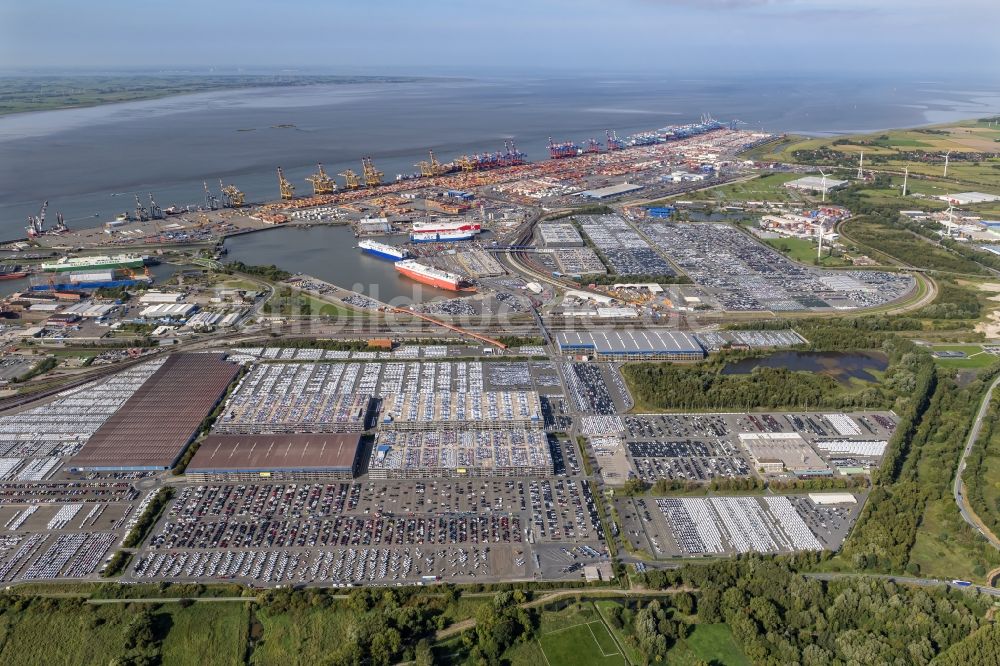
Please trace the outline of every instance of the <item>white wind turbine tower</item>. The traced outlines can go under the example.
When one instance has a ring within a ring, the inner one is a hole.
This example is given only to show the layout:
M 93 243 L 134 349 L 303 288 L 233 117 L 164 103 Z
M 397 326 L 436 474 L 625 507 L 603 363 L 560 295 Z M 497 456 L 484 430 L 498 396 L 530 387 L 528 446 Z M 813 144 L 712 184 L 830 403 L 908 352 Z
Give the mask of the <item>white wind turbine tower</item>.
M 822 176 L 821 184 L 822 192 L 822 202 L 825 202 L 825 198 L 827 191 L 827 175 L 821 168 L 819 170 Z
M 950 150 L 946 152 L 945 157 L 945 163 L 943 173 L 943 177 L 947 177 L 947 173 L 949 164 L 949 156 L 951 151 Z
M 906 167 L 904 171 L 904 179 L 902 187 L 902 197 L 906 198 L 905 197 L 907 193 L 908 168 L 908 167 Z
M 863 164 L 863 160 L 864 154 L 861 150 L 859 165 L 857 174 L 857 178 L 862 180 L 864 179 Z
M 824 233 L 823 230 L 822 223 L 817 223 L 818 244 L 818 248 L 817 259 L 822 260 L 823 242 Z
M 946 212 L 948 216 L 949 225 L 948 228 L 948 237 L 952 239 L 952 235 L 954 227 L 954 214 L 953 216 L 954 205 L 950 204 Z

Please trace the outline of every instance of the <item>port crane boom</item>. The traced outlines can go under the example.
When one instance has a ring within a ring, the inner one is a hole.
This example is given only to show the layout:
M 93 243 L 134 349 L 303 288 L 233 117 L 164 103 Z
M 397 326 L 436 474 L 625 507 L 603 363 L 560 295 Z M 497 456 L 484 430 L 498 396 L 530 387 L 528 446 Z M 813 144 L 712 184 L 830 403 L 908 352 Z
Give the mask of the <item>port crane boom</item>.
M 348 168 L 346 171 L 338 174 L 345 179 L 345 188 L 352 190 L 357 190 L 360 186 L 360 180 L 358 174 Z
M 312 184 L 314 195 L 321 195 L 332 194 L 336 189 L 336 183 L 325 171 L 321 163 L 317 165 L 317 172 L 304 179 Z
M 384 174 L 383 172 L 377 170 L 371 157 L 367 156 L 362 158 L 364 184 L 368 187 L 373 188 L 381 185 Z
M 233 184 L 224 186 L 221 178 L 219 183 L 223 201 L 223 206 L 227 208 L 238 208 L 243 206 L 245 201 L 245 194 Z
M 429 161 L 422 161 L 415 165 L 419 168 L 422 177 L 432 177 L 440 175 L 445 172 L 444 170 L 431 149 L 429 152 Z
M 289 200 L 293 198 L 295 189 L 293 185 L 285 178 L 282 168 L 277 166 L 277 173 L 281 200 Z

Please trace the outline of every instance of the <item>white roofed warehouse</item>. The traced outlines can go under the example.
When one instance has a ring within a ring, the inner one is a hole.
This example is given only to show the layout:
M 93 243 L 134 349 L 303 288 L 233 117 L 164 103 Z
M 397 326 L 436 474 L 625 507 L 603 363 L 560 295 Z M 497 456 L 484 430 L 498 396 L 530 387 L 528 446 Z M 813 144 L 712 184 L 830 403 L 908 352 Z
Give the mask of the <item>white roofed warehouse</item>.
M 706 352 L 694 336 L 686 333 L 673 331 L 631 330 L 612 331 L 567 331 L 557 333 L 556 338 L 561 352 L 593 354 L 599 358 L 609 360 L 660 360 L 695 361 L 704 359 Z

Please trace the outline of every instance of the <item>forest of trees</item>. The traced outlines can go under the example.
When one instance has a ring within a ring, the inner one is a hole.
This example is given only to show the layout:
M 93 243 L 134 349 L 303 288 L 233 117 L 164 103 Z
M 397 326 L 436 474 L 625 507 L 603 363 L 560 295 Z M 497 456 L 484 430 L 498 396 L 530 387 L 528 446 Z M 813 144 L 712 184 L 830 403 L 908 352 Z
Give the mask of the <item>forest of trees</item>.
M 751 663 L 758 665 L 800 664 L 804 666 L 828 666 L 832 664 L 872 664 L 927 665 L 937 656 L 956 646 L 942 663 L 952 664 L 965 655 L 985 654 L 997 649 L 997 631 L 984 636 L 972 633 L 989 624 L 983 619 L 992 601 L 985 597 L 946 589 L 906 587 L 883 579 L 847 578 L 827 582 L 802 576 L 794 571 L 790 560 L 750 556 L 709 565 L 689 566 L 677 572 L 647 572 L 647 584 L 661 589 L 682 582 L 698 589 L 696 617 L 700 623 L 726 622 Z
M 235 261 L 225 264 L 225 269 L 229 272 L 237 272 L 264 278 L 271 281 L 278 282 L 285 280 L 291 277 L 291 273 L 279 268 L 273 264 L 267 266 L 249 265 L 239 261 Z
M 901 417 L 879 472 L 874 479 L 874 487 L 857 525 L 844 545 L 843 552 L 855 569 L 894 573 L 905 571 L 918 576 L 921 564 L 913 560 L 911 551 L 922 519 L 932 502 L 952 503 L 950 484 L 953 478 L 966 434 L 971 424 L 986 382 L 995 376 L 996 369 L 985 371 L 968 385 L 959 387 L 949 372 L 940 369 L 929 381 L 922 379 L 913 403 Z M 967 556 L 981 559 L 990 555 L 983 548 L 984 543 L 959 519 L 956 509 L 955 522 L 947 538 L 963 545 L 967 550 Z
M 877 251 L 885 253 L 907 265 L 928 270 L 965 274 L 982 275 L 987 272 L 983 266 L 978 263 L 922 239 L 914 233 L 896 224 L 887 224 L 886 219 L 896 219 L 894 214 L 892 217 L 861 216 L 849 220 L 844 227 L 845 239 L 853 240 Z
M 966 496 L 975 511 L 989 529 L 995 533 L 1000 532 L 1000 491 L 990 480 L 995 477 L 992 473 L 1000 462 L 1000 393 L 995 392 L 978 438 L 967 460 L 967 466 L 963 477 Z

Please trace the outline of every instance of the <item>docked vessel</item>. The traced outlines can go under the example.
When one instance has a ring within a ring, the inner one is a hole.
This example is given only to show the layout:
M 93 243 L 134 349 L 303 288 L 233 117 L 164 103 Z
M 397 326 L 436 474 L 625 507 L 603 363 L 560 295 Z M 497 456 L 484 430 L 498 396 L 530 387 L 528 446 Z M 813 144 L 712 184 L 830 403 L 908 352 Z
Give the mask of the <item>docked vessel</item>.
M 438 233 L 469 232 L 473 234 L 481 232 L 481 223 L 474 221 L 466 220 L 449 222 L 445 221 L 421 222 L 414 222 L 412 226 L 412 232 L 417 233 L 427 233 L 434 232 Z
M 414 280 L 440 288 L 453 291 L 459 291 L 463 289 L 462 284 L 463 278 L 459 275 L 419 263 L 413 260 L 405 260 L 394 263 L 396 270 Z
M 45 263 L 41 265 L 43 271 L 50 272 L 58 272 L 81 271 L 122 268 L 140 268 L 145 264 L 144 259 L 141 255 L 124 254 L 108 256 L 109 255 L 70 258 L 64 257 L 53 263 Z
M 359 242 L 358 247 L 364 252 L 380 258 L 388 259 L 394 261 L 398 261 L 409 258 L 409 254 L 405 249 L 371 240 L 366 239 Z
M 453 231 L 451 232 L 415 232 L 410 234 L 410 240 L 414 243 L 439 242 L 449 242 L 469 240 L 475 236 L 475 232 L 471 231 Z
M 415 243 L 432 242 L 449 242 L 467 240 L 472 238 L 481 231 L 481 223 L 472 221 L 459 221 L 455 222 L 417 222 L 413 224 L 410 240 Z
M 20 270 L 20 266 L 16 265 L 0 265 L 0 280 L 6 280 L 27 277 L 27 272 Z
M 127 287 L 139 284 L 150 284 L 153 280 L 149 275 L 139 274 L 127 269 L 109 269 L 59 273 L 58 278 L 54 276 L 47 281 L 33 285 L 31 289 L 35 291 L 64 291 Z

